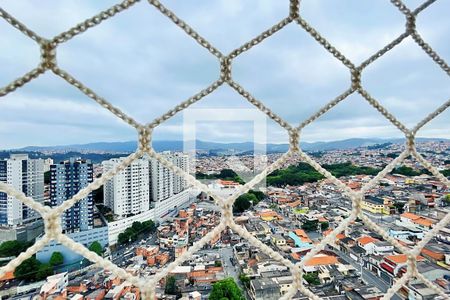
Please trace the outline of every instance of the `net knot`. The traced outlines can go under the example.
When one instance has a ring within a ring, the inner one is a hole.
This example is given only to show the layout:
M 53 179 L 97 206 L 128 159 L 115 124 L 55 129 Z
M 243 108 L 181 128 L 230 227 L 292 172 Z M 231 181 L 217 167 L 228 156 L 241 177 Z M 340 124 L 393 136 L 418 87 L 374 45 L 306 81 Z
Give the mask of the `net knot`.
M 139 131 L 139 148 L 140 150 L 145 152 L 149 152 L 151 148 L 151 140 L 152 128 L 151 128 L 147 126 L 141 126 L 138 131 Z
M 359 67 L 357 68 L 352 68 L 351 71 L 351 78 L 352 88 L 355 89 L 360 89 L 361 87 L 361 68 Z
M 411 34 L 415 32 L 416 26 L 416 19 L 415 15 L 411 14 L 407 14 L 409 15 L 406 15 L 406 32 L 409 34 Z
M 230 225 L 233 219 L 233 205 L 230 203 L 224 203 L 221 205 L 222 211 L 222 218 L 225 224 Z
M 415 136 L 410 130 L 406 135 L 406 146 L 409 151 L 413 151 L 415 147 Z
M 45 231 L 48 236 L 52 239 L 55 239 L 58 235 L 62 233 L 61 221 L 61 217 L 56 211 L 52 211 L 46 215 L 43 219 L 44 219 Z
M 222 80 L 229 82 L 231 79 L 231 65 L 232 59 L 228 56 L 220 59 L 221 68 L 220 69 L 220 76 Z
M 289 136 L 290 150 L 294 151 L 295 152 L 299 151 L 300 133 L 298 129 L 296 128 L 291 128 L 289 131 Z
M 41 66 L 45 68 L 46 69 L 51 69 L 55 67 L 57 62 L 56 61 L 56 48 L 57 44 L 51 41 L 45 40 L 41 45 Z

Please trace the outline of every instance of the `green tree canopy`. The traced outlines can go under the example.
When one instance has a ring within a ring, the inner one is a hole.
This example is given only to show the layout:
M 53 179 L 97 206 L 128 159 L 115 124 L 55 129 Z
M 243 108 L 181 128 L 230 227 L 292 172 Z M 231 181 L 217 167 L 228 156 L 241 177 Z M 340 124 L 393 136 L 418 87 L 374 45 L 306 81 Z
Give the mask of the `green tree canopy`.
M 219 281 L 213 284 L 213 287 L 209 297 L 210 300 L 245 300 L 241 290 L 233 278 L 230 277 Z
M 244 286 L 248 289 L 250 286 L 250 279 L 246 274 L 242 273 L 239 275 L 239 279 Z
M 267 184 L 272 186 L 301 185 L 308 182 L 315 182 L 322 179 L 324 177 L 308 164 L 302 162 L 295 166 L 290 166 L 284 169 L 277 170 L 268 175 L 267 180 Z M 334 175 L 338 177 L 363 174 L 370 175 L 376 175 L 381 169 L 353 165 L 351 162 L 326 165 L 322 166 Z
M 340 163 L 336 164 L 324 165 L 323 167 L 329 171 L 335 176 L 338 177 L 356 175 L 376 175 L 382 170 L 375 168 L 362 166 L 358 166 L 354 165 L 350 162 L 345 162 L 347 163 Z
M 3 242 L 0 246 L 0 257 L 4 257 L 17 256 L 22 252 L 32 245 L 32 243 L 14 240 L 15 241 L 7 241 Z
M 64 262 L 64 258 L 62 254 L 62 253 L 56 251 L 54 252 L 53 252 L 49 261 L 49 264 L 52 266 L 58 266 L 63 264 Z
M 419 171 L 417 171 L 410 167 L 406 166 L 401 166 L 395 169 L 390 173 L 395 174 L 397 174 L 407 176 L 417 176 L 421 174 Z
M 118 236 L 118 243 L 120 244 L 124 244 L 129 242 L 129 238 L 128 235 L 127 235 L 124 233 L 120 233 Z
M 89 250 L 94 252 L 98 255 L 100 256 L 102 255 L 103 249 L 101 245 L 98 241 L 94 241 L 89 247 Z
M 147 233 L 152 233 L 156 231 L 156 224 L 151 220 L 147 220 L 149 221 L 144 221 L 142 224 L 142 230 Z
M 444 196 L 443 199 L 444 203 L 447 205 L 449 205 L 450 203 L 450 194 L 448 194 Z
M 16 268 L 14 272 L 14 274 L 15 278 L 23 280 L 28 280 L 32 281 L 35 280 L 36 274 L 39 269 L 39 266 L 42 264 L 33 256 L 24 261 L 18 266 Z
M 258 202 L 262 200 L 266 197 L 264 193 L 260 191 L 252 190 L 251 189 L 248 193 L 252 194 L 257 198 Z
M 51 265 L 50 264 L 42 263 L 44 264 L 40 264 L 37 271 L 35 276 L 35 280 L 39 281 L 44 280 L 49 276 L 53 275 L 53 269 Z
M 320 284 L 320 280 L 319 280 L 317 272 L 313 272 L 313 273 L 304 274 L 303 277 L 309 284 L 314 285 L 318 285 Z
M 143 224 L 140 222 L 136 222 L 138 221 L 134 222 L 133 221 L 131 228 L 136 232 L 138 232 L 142 231 L 143 227 Z
M 253 203 L 258 202 L 258 200 L 254 194 L 248 193 L 246 193 L 238 197 L 233 205 L 233 211 L 239 213 L 241 213 L 250 208 Z
M 214 179 L 218 179 L 229 180 L 237 182 L 241 184 L 244 184 L 244 182 L 233 170 L 229 169 L 223 169 L 217 174 L 209 174 L 209 175 L 199 172 L 195 174 L 197 179 L 209 179 L 213 180 Z
M 148 233 L 146 234 L 152 233 L 156 231 L 156 225 L 152 220 L 148 220 L 143 222 L 142 223 L 137 221 L 133 223 L 131 227 L 127 228 L 124 232 L 119 234 L 118 239 L 118 243 L 120 244 L 124 244 L 129 242 L 130 241 L 136 241 L 141 234 Z
M 176 284 L 176 278 L 173 276 L 169 276 L 166 278 L 165 293 L 171 295 L 175 295 L 179 294 L 179 290 Z
M 406 203 L 396 202 L 395 201 L 394 206 L 396 209 L 398 214 L 402 214 L 404 212 L 404 208 L 405 204 Z
M 306 231 L 313 231 L 317 230 L 318 226 L 317 228 L 318 221 L 317 220 L 311 221 L 308 220 L 303 222 L 301 228 Z

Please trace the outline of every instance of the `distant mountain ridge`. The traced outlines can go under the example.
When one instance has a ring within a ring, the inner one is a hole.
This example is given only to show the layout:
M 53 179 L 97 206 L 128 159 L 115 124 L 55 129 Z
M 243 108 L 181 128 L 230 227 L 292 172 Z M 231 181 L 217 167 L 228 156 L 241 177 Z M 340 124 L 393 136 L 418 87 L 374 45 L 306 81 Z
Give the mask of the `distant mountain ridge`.
M 121 152 L 125 153 L 135 151 L 137 147 L 137 141 L 128 141 L 124 142 L 99 142 L 83 144 L 48 146 L 29 146 L 17 149 L 10 150 L 27 152 L 40 151 L 88 151 Z M 343 150 L 376 145 L 386 143 L 404 143 L 404 138 L 381 139 L 375 138 L 354 138 L 350 139 L 324 142 L 301 142 L 302 149 L 306 151 L 312 151 Z M 196 140 L 196 149 L 204 151 L 220 151 L 249 152 L 253 150 L 255 145 L 251 142 L 221 143 Z M 184 142 L 177 140 L 155 140 L 152 145 L 156 151 L 183 151 Z M 288 144 L 278 144 L 268 143 L 265 150 L 269 153 L 286 152 L 289 146 Z M 450 139 L 438 138 L 418 138 L 415 140 L 419 142 L 430 141 L 450 141 Z M 257 144 L 256 146 L 261 146 L 261 144 Z

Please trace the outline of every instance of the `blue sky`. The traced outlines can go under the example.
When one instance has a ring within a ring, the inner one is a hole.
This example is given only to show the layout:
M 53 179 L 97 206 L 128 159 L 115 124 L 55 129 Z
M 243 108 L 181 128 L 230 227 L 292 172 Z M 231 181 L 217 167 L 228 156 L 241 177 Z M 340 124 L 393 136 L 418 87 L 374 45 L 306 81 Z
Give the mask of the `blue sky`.
M 128 10 L 59 46 L 57 56 L 60 67 L 137 120 L 144 123 L 149 122 L 218 79 L 219 67 L 216 59 L 146 1 L 142 1 Z M 298 124 L 350 86 L 349 71 L 296 24 L 291 24 L 233 62 L 233 79 L 268 107 L 292 124 Z M 135 131 L 96 103 L 53 74 L 46 74 L 0 100 L 0 149 L 30 145 L 47 145 L 136 139 Z M 408 127 L 412 127 L 450 97 L 450 78 L 409 38 L 364 70 L 362 77 L 365 88 Z M 404 17 L 389 1 L 379 0 L 303 0 L 301 6 L 301 15 L 356 65 L 404 32 Z M 238 47 L 288 15 L 288 0 L 272 0 L 165 0 L 161 1 L 225 54 Z M 394 137 L 402 134 L 358 95 L 353 95 L 303 130 L 302 137 L 308 141 L 332 140 L 359 137 Z M 42 36 L 50 38 L 117 2 L 116 1 L 40 0 L 38 7 L 33 0 L 1 0 L 0 6 Z M 36 44 L 4 21 L 0 19 L 0 87 L 38 65 L 40 52 Z M 417 27 L 422 36 L 446 61 L 450 63 L 450 24 L 448 20 L 450 1 L 438 0 L 418 16 Z M 241 122 L 223 124 L 211 122 L 196 129 L 200 139 L 215 141 L 246 141 L 252 139 L 253 126 L 242 126 Z M 253 108 L 248 102 L 227 86 L 223 86 L 191 108 Z M 450 138 L 450 114 L 449 109 L 419 132 L 420 136 Z M 181 114 L 155 129 L 155 139 L 181 139 L 183 132 Z M 286 132 L 269 119 L 267 142 L 287 142 Z M 423 1 L 404 1 L 411 9 Z

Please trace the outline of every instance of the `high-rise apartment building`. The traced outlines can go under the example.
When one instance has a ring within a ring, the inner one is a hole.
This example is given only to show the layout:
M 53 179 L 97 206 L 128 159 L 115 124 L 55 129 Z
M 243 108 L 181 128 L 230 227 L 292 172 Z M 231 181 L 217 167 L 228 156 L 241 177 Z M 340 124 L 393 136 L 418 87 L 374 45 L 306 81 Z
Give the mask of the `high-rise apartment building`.
M 93 164 L 88 160 L 84 160 L 72 158 L 69 160 L 51 165 L 50 170 L 51 174 L 50 193 L 51 206 L 57 206 L 70 199 L 82 189 L 89 185 L 93 180 Z M 87 197 L 79 201 L 62 215 L 62 227 L 65 232 L 71 232 L 84 231 L 93 228 L 93 203 L 92 192 Z
M 11 185 L 17 190 L 21 191 L 27 196 L 32 198 L 38 202 L 43 202 L 44 196 L 44 163 L 42 159 L 30 159 L 27 154 L 11 154 L 9 159 L 0 160 L 0 181 Z M 28 220 L 39 218 L 39 214 L 31 209 L 15 198 L 0 191 L 0 225 L 9 225 L 9 226 L 22 224 Z
M 157 160 L 152 158 L 150 162 L 151 175 L 150 180 L 151 200 L 156 202 L 165 200 L 176 194 L 177 194 L 186 189 L 186 182 L 180 175 L 175 175 L 173 171 L 165 167 L 162 163 Z M 162 155 L 165 159 L 173 163 L 173 164 L 186 172 L 189 170 L 189 164 L 188 155 L 181 153 L 163 152 Z
M 173 164 L 181 169 L 186 172 L 189 172 L 189 159 L 188 155 L 180 153 L 174 153 L 172 156 L 172 160 Z M 183 179 L 183 177 L 178 175 L 174 175 L 174 193 L 177 194 L 181 192 L 187 188 L 187 184 L 185 179 Z
M 186 189 L 186 182 L 182 177 L 175 174 L 154 158 L 144 157 L 136 160 L 129 166 L 116 175 L 104 185 L 104 204 L 112 210 L 115 215 L 123 217 L 134 215 L 147 211 L 155 204 L 166 200 Z M 189 170 L 189 164 L 188 155 L 180 153 L 164 152 L 161 154 L 168 160 L 186 172 Z M 113 169 L 122 162 L 124 158 L 114 158 L 102 163 L 104 173 Z
M 133 163 L 113 177 L 113 178 L 105 183 L 104 188 L 104 204 L 112 210 L 115 215 L 125 217 L 131 215 L 135 215 L 148 210 L 150 207 L 150 196 L 149 187 L 150 181 L 149 164 L 149 160 L 144 158 L 133 161 Z M 113 169 L 122 162 L 125 158 L 116 158 L 102 162 L 103 168 L 103 172 L 107 172 Z

